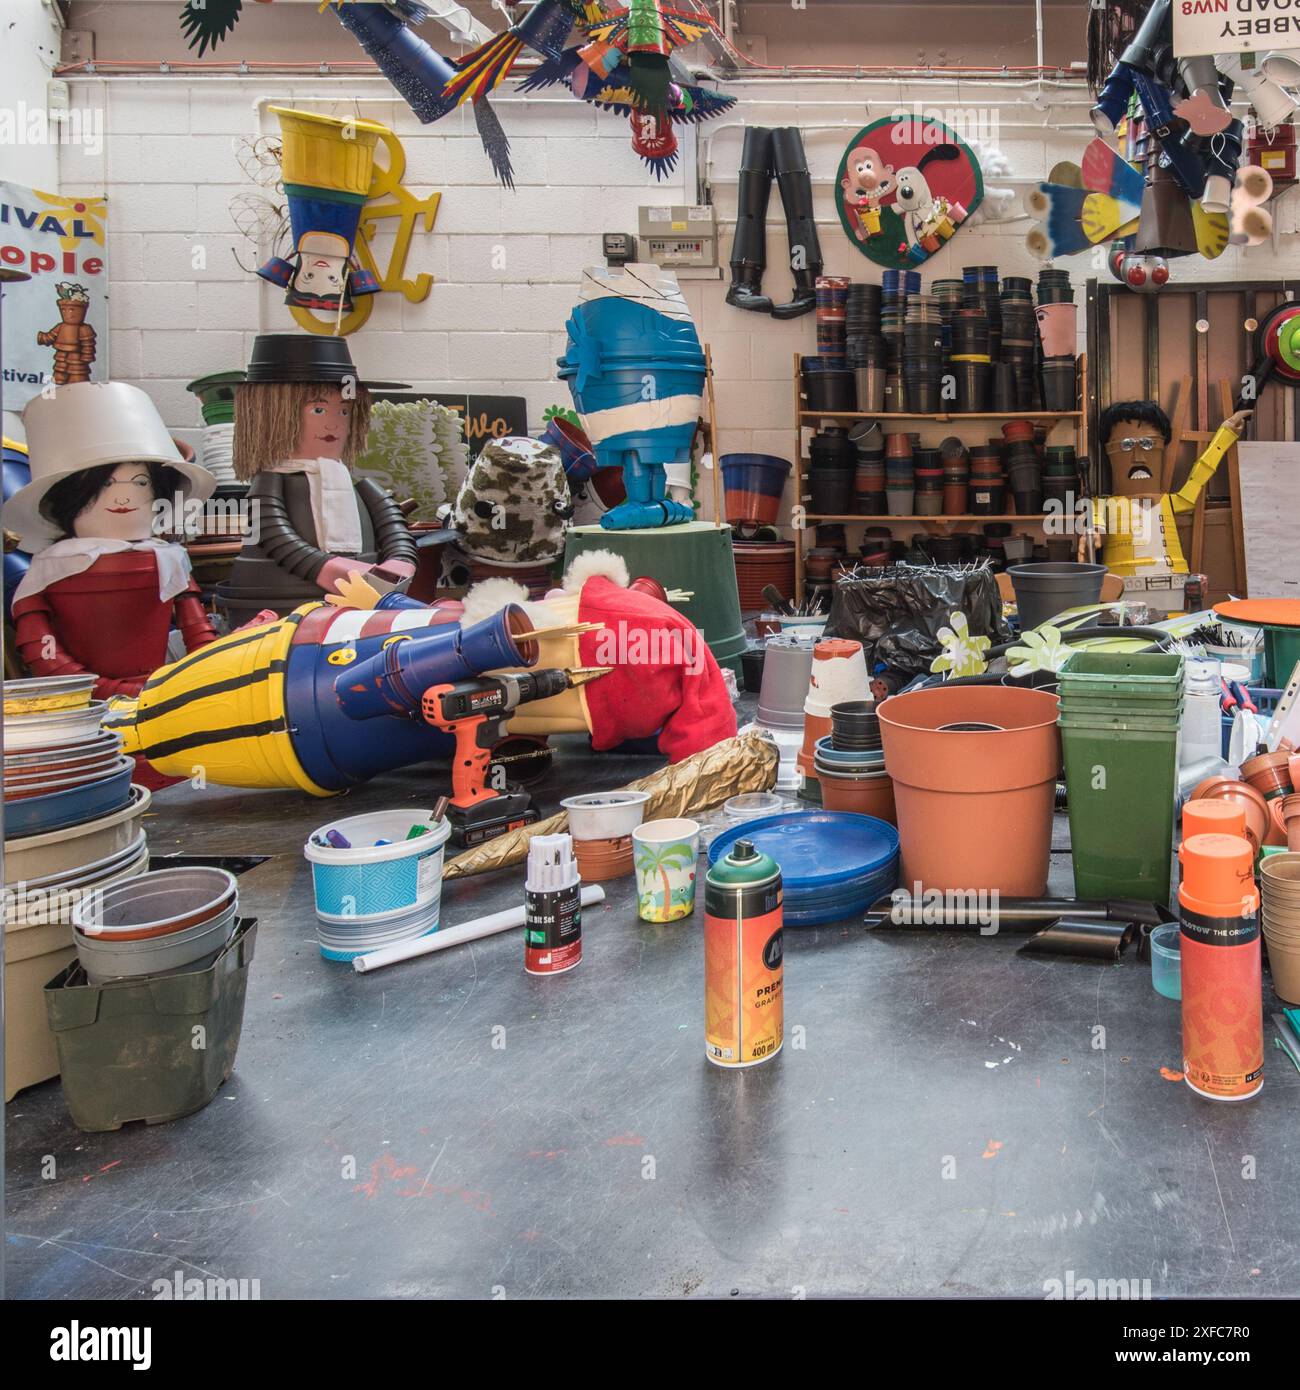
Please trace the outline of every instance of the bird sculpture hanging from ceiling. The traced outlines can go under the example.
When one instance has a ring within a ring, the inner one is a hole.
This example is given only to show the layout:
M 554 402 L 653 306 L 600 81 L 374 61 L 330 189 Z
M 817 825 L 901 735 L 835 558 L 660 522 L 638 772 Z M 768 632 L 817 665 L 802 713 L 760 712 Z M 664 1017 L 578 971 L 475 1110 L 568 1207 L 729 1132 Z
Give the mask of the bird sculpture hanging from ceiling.
M 562 83 L 577 100 L 630 119 L 633 149 L 660 179 L 676 167 L 679 149 L 675 126 L 709 119 L 733 105 L 735 98 L 692 82 L 675 51 L 717 30 L 708 14 L 654 0 L 612 4 L 599 0 L 536 0 L 515 24 L 457 60 L 446 59 L 411 31 L 431 14 L 421 0 L 389 0 L 385 3 L 361 3 L 357 0 L 322 0 L 321 11 L 333 4 L 338 17 L 425 124 L 437 120 L 464 103 L 470 103 L 485 151 L 501 183 L 514 187 L 508 138 L 488 99 L 526 56 L 540 60 L 518 88 L 524 94 Z M 239 20 L 244 0 L 190 0 L 181 13 L 182 32 L 201 57 L 228 37 Z

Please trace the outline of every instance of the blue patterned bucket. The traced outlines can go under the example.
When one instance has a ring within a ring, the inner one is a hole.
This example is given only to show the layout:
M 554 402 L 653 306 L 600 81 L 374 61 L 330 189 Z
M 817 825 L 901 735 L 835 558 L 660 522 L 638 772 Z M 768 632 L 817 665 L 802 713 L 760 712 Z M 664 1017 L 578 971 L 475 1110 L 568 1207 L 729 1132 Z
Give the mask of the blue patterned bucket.
M 430 810 L 390 810 L 345 818 L 317 828 L 303 849 L 311 865 L 321 953 L 332 960 L 349 960 L 367 950 L 424 935 L 438 928 L 444 846 L 451 832 L 448 820 L 432 821 Z M 335 831 L 350 843 L 351 848 L 336 848 L 324 842 L 329 831 Z M 410 830 L 423 825 L 426 833 L 407 839 Z

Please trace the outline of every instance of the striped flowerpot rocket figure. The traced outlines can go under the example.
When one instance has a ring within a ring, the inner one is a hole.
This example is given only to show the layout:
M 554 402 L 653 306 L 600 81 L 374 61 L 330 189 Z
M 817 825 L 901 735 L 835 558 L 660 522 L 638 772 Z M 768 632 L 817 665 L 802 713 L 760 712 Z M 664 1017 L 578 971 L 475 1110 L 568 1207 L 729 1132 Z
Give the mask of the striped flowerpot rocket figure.
M 687 463 L 699 417 L 706 372 L 705 358 L 687 305 L 674 275 L 654 265 L 634 263 L 622 266 L 589 268 L 584 274 L 580 301 L 567 321 L 568 341 L 565 355 L 559 361 L 559 377 L 567 383 L 600 467 L 621 466 L 628 500 L 601 517 L 603 528 L 619 530 L 665 526 L 693 520 L 693 508 L 667 497 L 665 465 Z

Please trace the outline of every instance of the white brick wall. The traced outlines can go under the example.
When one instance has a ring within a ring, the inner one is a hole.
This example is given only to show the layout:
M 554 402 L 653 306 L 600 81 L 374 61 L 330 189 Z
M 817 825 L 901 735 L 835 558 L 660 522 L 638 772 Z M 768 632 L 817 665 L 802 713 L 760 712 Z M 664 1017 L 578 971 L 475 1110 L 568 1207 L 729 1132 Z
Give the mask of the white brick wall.
M 407 274 L 430 271 L 436 283 L 422 304 L 384 293 L 350 346 L 363 372 L 413 383 L 523 394 L 535 427 L 546 405 L 569 400 L 553 372 L 581 269 L 598 261 L 602 230 L 636 231 L 638 205 L 694 201 L 696 159 L 709 176 L 721 223 L 722 260 L 729 254 L 743 123 L 802 126 L 817 190 L 817 212 L 827 272 L 874 278 L 880 273 L 844 237 L 835 215 L 830 181 L 846 140 L 860 125 L 914 99 L 995 114 L 1000 121 L 998 145 L 1013 163 L 1017 195 L 1060 159 L 1078 159 L 1089 136 L 1081 89 L 1057 96 L 1048 112 L 1035 109 L 1021 86 L 866 85 L 843 82 L 749 83 L 739 87 L 740 105 L 717 120 L 682 134 L 683 161 L 673 176 L 658 184 L 631 152 L 626 120 L 597 113 L 558 90 L 540 99 L 501 94 L 494 100 L 511 141 L 518 185 L 513 193 L 496 185 L 468 112 L 459 111 L 430 127 L 421 126 L 381 79 L 256 79 L 118 79 L 74 82 L 73 105 L 106 108 L 106 149 L 95 159 L 71 147 L 60 150 L 63 191 L 108 191 L 110 212 L 111 355 L 113 374 L 149 389 L 172 427 L 193 438 L 198 410 L 183 385 L 194 376 L 243 364 L 256 331 L 292 329 L 280 292 L 250 274 L 258 253 L 234 231 L 227 208 L 234 194 L 255 191 L 236 162 L 233 140 L 277 129 L 265 106 L 281 104 L 374 117 L 397 130 L 406 148 L 409 187 L 444 193 L 434 232 L 414 236 Z M 722 452 L 752 449 L 789 456 L 792 445 L 791 356 L 814 347 L 813 317 L 782 323 L 725 306 L 725 281 L 683 280 L 683 288 L 715 363 Z M 926 278 L 958 274 L 963 263 L 998 263 L 1007 274 L 1037 272 L 1022 243 L 1029 222 L 966 228 L 926 269 Z M 1300 257 L 1293 237 L 1277 249 L 1231 250 L 1217 263 L 1185 260 L 1174 267 L 1179 281 L 1295 274 Z M 768 292 L 780 301 L 790 295 L 783 213 L 775 187 L 770 202 Z M 1080 257 L 1067 262 L 1078 285 L 1096 271 Z M 193 269 L 194 247 L 203 249 L 204 268 Z

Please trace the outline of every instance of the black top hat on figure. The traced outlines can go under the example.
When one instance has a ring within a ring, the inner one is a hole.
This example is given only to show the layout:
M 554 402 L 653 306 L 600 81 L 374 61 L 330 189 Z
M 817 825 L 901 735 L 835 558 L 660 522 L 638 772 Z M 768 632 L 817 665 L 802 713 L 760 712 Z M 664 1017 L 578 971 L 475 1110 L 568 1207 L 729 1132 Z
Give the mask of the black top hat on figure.
M 408 383 L 359 379 L 346 339 L 342 337 L 287 333 L 259 334 L 255 339 L 245 378 L 248 383 L 272 383 L 351 384 L 366 390 L 410 390 Z

